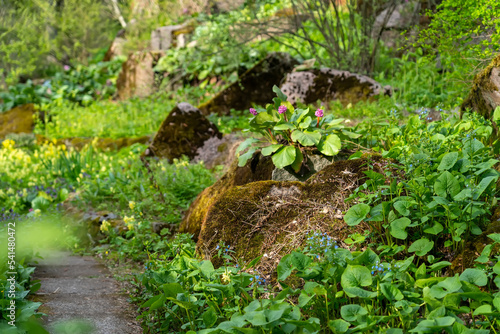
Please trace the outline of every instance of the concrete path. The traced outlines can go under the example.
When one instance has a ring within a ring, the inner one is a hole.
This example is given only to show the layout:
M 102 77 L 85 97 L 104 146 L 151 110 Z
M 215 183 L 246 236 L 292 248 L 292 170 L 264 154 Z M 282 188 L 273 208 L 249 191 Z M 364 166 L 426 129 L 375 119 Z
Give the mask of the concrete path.
M 92 256 L 81 256 L 73 255 L 69 252 L 54 251 L 54 252 L 42 254 L 45 259 L 38 262 L 33 278 L 41 280 L 41 288 L 35 295 L 35 300 L 44 303 L 39 311 L 49 315 L 43 318 L 44 322 L 51 334 L 131 334 L 144 333 L 135 319 L 137 315 L 133 306 L 127 302 L 127 296 L 121 292 L 118 282 L 112 278 L 106 267 L 98 263 Z

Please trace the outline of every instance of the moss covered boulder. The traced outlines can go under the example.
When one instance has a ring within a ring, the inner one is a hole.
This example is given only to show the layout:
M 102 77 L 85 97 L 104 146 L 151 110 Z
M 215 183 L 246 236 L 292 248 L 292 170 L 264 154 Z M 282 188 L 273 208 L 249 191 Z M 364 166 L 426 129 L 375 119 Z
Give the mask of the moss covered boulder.
M 280 88 L 288 97 L 288 101 L 295 105 L 298 102 L 306 104 L 314 103 L 318 101 L 327 102 L 333 100 L 340 100 L 343 104 L 356 103 L 362 100 L 366 100 L 376 95 L 391 95 L 391 87 L 384 87 L 379 83 L 370 77 L 345 71 L 324 68 L 319 70 L 312 70 L 288 74 L 286 80 Z
M 118 99 L 123 100 L 133 97 L 145 97 L 151 94 L 155 91 L 155 73 L 153 69 L 156 64 L 163 53 L 159 52 L 137 52 L 129 55 L 128 59 L 122 64 L 122 68 L 116 81 Z
M 33 104 L 27 104 L 18 106 L 10 110 L 0 114 L 0 139 L 4 139 L 6 135 L 13 133 L 32 133 L 34 126 L 34 116 L 36 112 L 35 108 Z
M 211 208 L 214 202 L 228 190 L 232 188 L 252 182 L 271 179 L 274 166 L 270 157 L 264 157 L 257 151 L 244 167 L 238 167 L 238 161 L 234 160 L 228 170 L 216 183 L 199 194 L 186 213 L 183 220 L 180 225 L 179 230 L 182 233 L 190 233 L 197 239 L 203 224 L 206 220 L 207 214 Z
M 340 241 L 356 231 L 360 232 L 366 228 L 363 223 L 355 227 L 348 227 L 343 220 L 343 214 L 353 203 L 346 204 L 345 200 L 358 187 L 365 182 L 366 176 L 363 172 L 368 170 L 370 164 L 375 172 L 384 173 L 390 162 L 376 155 L 358 159 L 334 162 L 305 182 L 283 181 L 259 181 L 231 188 L 218 197 L 207 211 L 197 243 L 197 249 L 205 258 L 209 258 L 217 264 L 219 260 L 214 256 L 217 252 L 216 246 L 222 241 L 233 250 L 236 258 L 251 260 L 259 255 L 265 254 L 257 269 L 267 273 L 272 272 L 283 255 L 298 247 L 303 246 L 309 233 L 314 230 L 329 234 Z
M 267 57 L 262 60 L 253 67 L 241 75 L 238 81 L 232 84 L 222 91 L 209 101 L 197 107 L 206 115 L 216 113 L 220 115 L 228 115 L 231 109 L 240 110 L 248 109 L 254 103 L 260 105 L 271 103 L 276 94 L 271 90 L 274 85 L 279 85 L 287 73 L 291 72 L 293 68 L 298 62 L 287 53 L 270 53 Z
M 471 110 L 478 113 L 488 120 L 493 120 L 493 113 L 496 107 L 500 107 L 500 53 L 483 71 L 476 75 L 471 90 L 469 94 L 462 104 L 461 107 L 462 112 L 467 110 Z M 495 131 L 498 135 L 498 129 L 495 124 Z
M 217 127 L 201 114 L 200 110 L 187 103 L 179 103 L 169 114 L 160 127 L 150 146 L 149 146 L 144 155 L 148 157 L 153 157 L 165 158 L 171 161 L 184 155 L 192 160 L 197 154 L 197 150 L 202 147 L 207 140 L 214 137 L 223 138 Z

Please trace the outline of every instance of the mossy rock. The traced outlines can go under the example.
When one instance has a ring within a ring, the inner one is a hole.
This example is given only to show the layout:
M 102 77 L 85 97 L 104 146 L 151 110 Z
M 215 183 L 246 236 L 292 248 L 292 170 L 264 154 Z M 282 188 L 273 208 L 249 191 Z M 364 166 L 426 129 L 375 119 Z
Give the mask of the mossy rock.
M 234 160 L 228 170 L 216 183 L 199 194 L 186 213 L 183 220 L 180 225 L 179 230 L 182 233 L 191 233 L 197 240 L 202 224 L 206 221 L 207 214 L 214 202 L 228 190 L 236 186 L 240 186 L 252 182 L 271 179 L 274 166 L 270 157 L 264 157 L 257 151 L 244 167 L 238 167 L 238 161 Z
M 203 146 L 208 139 L 215 137 L 221 139 L 222 135 L 219 131 L 217 127 L 201 114 L 200 110 L 187 103 L 178 103 L 162 123 L 153 141 L 144 154 L 147 157 L 153 157 L 165 158 L 171 161 L 184 155 L 192 160 L 197 154 L 197 150 Z
M 478 113 L 486 119 L 491 120 L 494 126 L 495 134 L 498 135 L 498 128 L 493 120 L 493 113 L 496 107 L 500 106 L 500 53 L 484 70 L 475 76 L 471 90 L 461 106 L 461 112 L 463 113 L 467 110 L 471 110 Z
M 0 114 L 0 139 L 4 139 L 8 134 L 15 133 L 32 133 L 34 126 L 34 116 L 36 112 L 35 108 L 33 104 L 27 104 L 18 106 L 10 110 Z
M 383 94 L 390 95 L 392 90 L 387 86 L 383 87 L 380 83 L 371 78 L 366 76 L 345 71 L 324 68 L 324 69 L 316 69 L 288 74 L 286 80 L 281 87 L 284 94 L 288 96 L 288 101 L 294 105 L 298 102 L 306 104 L 316 103 L 319 100 L 326 102 L 333 100 L 338 100 L 344 104 L 350 103 L 354 104 L 362 100 L 367 100 L 374 96 Z
M 352 203 L 346 204 L 345 199 L 368 178 L 362 171 L 367 171 L 370 164 L 375 172 L 383 173 L 391 162 L 378 155 L 371 155 L 358 159 L 334 162 L 305 182 L 281 181 L 261 181 L 231 188 L 218 197 L 205 212 L 205 218 L 198 238 L 197 249 L 200 254 L 220 265 L 220 259 L 216 258 L 216 246 L 222 241 L 233 250 L 236 258 L 249 261 L 261 254 L 266 254 L 257 268 L 263 272 L 272 273 L 281 257 L 292 250 L 305 245 L 306 238 L 312 230 L 326 232 L 337 240 L 341 241 L 354 232 L 360 232 L 367 228 L 364 224 L 354 227 L 347 226 L 343 220 L 343 212 L 347 211 Z
M 228 115 L 232 109 L 239 110 L 245 110 L 251 107 L 253 103 L 260 105 L 264 105 L 271 102 L 275 95 L 272 89 L 274 85 L 279 86 L 282 80 L 287 73 L 291 72 L 293 68 L 298 62 L 287 53 L 270 53 L 268 56 L 259 62 L 252 68 L 248 70 L 240 76 L 239 80 L 229 86 L 207 102 L 198 106 L 202 113 L 206 115 L 214 113 L 221 115 Z

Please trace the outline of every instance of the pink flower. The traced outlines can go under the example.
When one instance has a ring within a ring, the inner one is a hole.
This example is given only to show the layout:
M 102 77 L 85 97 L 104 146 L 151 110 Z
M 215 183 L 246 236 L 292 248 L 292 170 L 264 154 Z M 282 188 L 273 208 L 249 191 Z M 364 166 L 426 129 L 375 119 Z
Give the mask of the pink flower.
M 252 115 L 257 115 L 258 113 L 254 108 L 250 108 L 249 110 Z
M 315 116 L 318 117 L 323 117 L 324 115 L 324 111 L 321 109 L 317 109 L 315 113 Z
M 63 69 L 64 67 L 64 71 L 69 71 L 70 70 L 70 66 L 68 65 L 64 65 Z
M 281 105 L 280 107 L 279 105 L 278 112 L 280 114 L 282 114 L 286 112 L 287 111 L 287 107 L 283 105 Z
M 48 94 L 52 94 L 52 90 L 49 88 L 48 87 L 47 92 Z

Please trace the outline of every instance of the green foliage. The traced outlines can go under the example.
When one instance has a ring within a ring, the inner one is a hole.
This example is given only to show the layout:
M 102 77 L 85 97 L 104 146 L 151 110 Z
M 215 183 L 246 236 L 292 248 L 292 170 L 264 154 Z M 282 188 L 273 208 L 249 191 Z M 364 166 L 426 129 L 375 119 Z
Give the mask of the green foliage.
M 376 129 L 363 124 L 358 126 L 358 131 L 362 133 L 369 129 L 372 138 L 366 136 L 361 141 L 365 145 L 380 144 L 383 137 L 384 147 L 379 149 L 384 157 L 397 159 L 403 166 L 393 166 L 411 177 L 403 180 L 392 179 L 388 184 L 380 183 L 378 173 L 367 173 L 368 181 L 357 190 L 351 197 L 363 202 L 352 207 L 344 217 L 347 224 L 355 225 L 364 220 L 372 224 L 372 228 L 380 233 L 383 242 L 390 245 L 398 241 L 393 239 L 404 240 L 409 252 L 414 252 L 418 256 L 423 256 L 432 251 L 435 243 L 456 249 L 463 247 L 463 241 L 481 233 L 487 222 L 492 207 L 496 202 L 496 193 L 495 184 L 500 174 L 493 168 L 498 161 L 492 156 L 492 148 L 485 145 L 489 140 L 492 130 L 492 125 L 476 114 L 466 114 L 461 120 L 450 116 L 448 120 L 428 124 L 417 116 L 411 116 L 405 125 L 397 125 L 397 114 L 391 114 L 392 122 L 379 122 Z M 374 191 L 368 194 L 362 191 Z
M 323 111 L 316 116 L 320 110 L 315 111 L 310 109 L 296 109 L 286 100 L 286 96 L 276 86 L 272 89 L 278 94 L 273 104 L 266 105 L 266 109 L 260 108 L 252 112 L 256 115 L 250 119 L 250 130 L 263 136 L 270 145 L 264 146 L 256 138 L 250 138 L 243 142 L 236 151 L 238 153 L 250 147 L 247 152 L 239 156 L 239 166 L 244 166 L 255 151 L 261 148 L 264 156 L 272 155 L 272 161 L 277 168 L 283 168 L 290 165 L 297 172 L 301 169 L 304 158 L 308 153 L 317 150 L 327 156 L 335 156 L 341 148 L 341 140 L 338 135 L 348 135 L 340 124 L 344 119 L 333 119 L 332 115 L 323 116 Z
M 0 75 L 1 81 L 10 84 L 16 83 L 21 76 L 28 77 L 34 74 L 42 75 L 57 63 L 64 65 L 84 63 L 101 48 L 107 48 L 118 28 L 118 21 L 113 19 L 107 3 L 94 0 L 73 0 L 57 1 L 43 0 L 37 1 L 29 0 L 21 1 L 7 1 L 2 4 L 0 26 Z
M 100 101 L 84 107 L 79 104 L 61 101 L 50 106 L 50 118 L 44 123 L 39 122 L 36 126 L 35 133 L 41 134 L 49 138 L 93 137 L 108 138 L 127 138 L 151 135 L 157 131 L 162 122 L 174 106 L 174 101 L 161 97 L 153 96 L 145 99 L 133 99 L 117 103 L 108 101 Z
M 439 53 L 443 69 L 455 69 L 454 74 L 462 80 L 470 80 L 476 66 L 489 60 L 499 51 L 498 44 L 500 37 L 500 4 L 494 0 L 475 1 L 471 0 L 443 0 L 435 13 L 428 13 L 431 20 L 429 26 L 421 31 L 419 36 L 418 45 L 425 47 L 432 57 Z
M 118 59 L 108 62 L 101 62 L 93 64 L 87 66 L 79 65 L 74 68 L 67 67 L 64 71 L 56 73 L 50 80 L 46 80 L 42 85 L 35 85 L 30 79 L 25 83 L 19 83 L 15 85 L 11 85 L 7 91 L 0 92 L 0 100 L 3 102 L 0 105 L 0 112 L 5 111 L 22 104 L 33 103 L 38 105 L 43 109 L 49 109 L 56 104 L 60 104 L 64 101 L 85 105 L 87 105 L 95 99 L 105 99 L 113 96 L 116 90 L 115 82 L 118 74 L 121 69 L 121 65 L 124 59 Z

